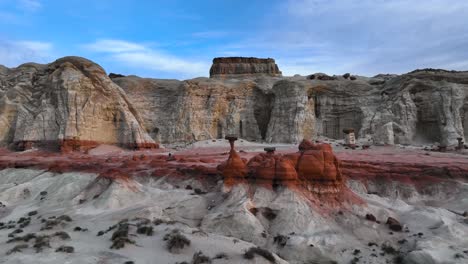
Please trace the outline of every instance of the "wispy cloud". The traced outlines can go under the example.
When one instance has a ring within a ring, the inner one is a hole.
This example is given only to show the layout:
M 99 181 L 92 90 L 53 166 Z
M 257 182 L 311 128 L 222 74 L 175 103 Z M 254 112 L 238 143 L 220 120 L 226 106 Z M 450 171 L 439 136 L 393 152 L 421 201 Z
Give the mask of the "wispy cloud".
M 10 67 L 15 67 L 22 63 L 29 62 L 34 62 L 45 63 L 53 58 L 53 47 L 52 43 L 39 41 L 0 41 L 0 64 Z
M 206 63 L 194 60 L 178 57 L 161 50 L 152 48 L 148 45 L 121 40 L 111 39 L 102 39 L 95 42 L 83 45 L 88 50 L 99 53 L 105 54 L 110 59 L 118 63 L 133 67 L 137 69 L 144 69 L 156 72 L 162 72 L 177 73 L 184 77 L 194 77 L 207 75 L 207 70 L 209 66 Z
M 281 21 L 273 27 L 267 23 L 248 38 L 224 46 L 219 53 L 225 51 L 275 57 L 284 74 L 291 75 L 296 73 L 307 74 L 318 71 L 336 74 L 351 72 L 359 74 L 372 75 L 382 72 L 402 73 L 416 68 L 433 67 L 444 67 L 461 70 L 467 65 L 460 61 L 468 59 L 468 29 L 466 25 L 466 15 L 468 11 L 468 2 L 463 0 L 446 1 L 440 0 L 416 0 L 412 1 L 400 0 L 287 0 L 276 6 L 276 10 L 262 19 L 266 21 Z
M 42 8 L 42 5 L 40 1 L 38 0 L 19 0 L 18 3 L 19 7 L 24 10 L 31 11 L 33 12 L 38 10 Z
M 213 38 L 220 38 L 229 35 L 229 33 L 225 31 L 202 31 L 198 32 L 195 32 L 191 34 L 192 37 L 197 38 L 202 38 L 206 39 Z

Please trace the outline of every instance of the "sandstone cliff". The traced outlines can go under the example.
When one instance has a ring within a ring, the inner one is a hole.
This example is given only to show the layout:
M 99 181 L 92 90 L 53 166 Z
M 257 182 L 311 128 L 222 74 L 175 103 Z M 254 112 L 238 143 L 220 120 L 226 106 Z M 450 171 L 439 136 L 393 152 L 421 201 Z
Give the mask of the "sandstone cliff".
M 158 146 L 148 135 L 142 125 L 138 114 L 129 101 L 122 89 L 110 80 L 103 69 L 98 65 L 86 59 L 75 57 L 65 57 L 47 65 L 27 63 L 12 69 L 3 70 L 0 74 L 0 145 L 7 145 L 20 150 L 38 146 L 56 149 L 60 148 L 65 151 L 74 150 L 84 150 L 101 143 L 116 144 L 129 148 L 152 147 Z
M 270 58 L 264 59 L 249 57 L 223 57 L 219 58 L 214 58 L 212 66 L 210 70 L 210 77 L 218 77 L 241 76 L 241 75 L 248 76 L 256 75 L 277 76 L 281 76 L 281 72 L 275 62 L 275 60 Z
M 165 143 L 221 138 L 228 134 L 236 134 L 247 140 L 272 142 L 299 143 L 303 138 L 312 139 L 316 136 L 324 136 L 335 139 L 343 138 L 343 128 L 354 128 L 358 138 L 368 138 L 377 144 L 396 144 L 437 143 L 449 146 L 456 145 L 458 137 L 466 138 L 468 134 L 468 72 L 429 71 L 414 72 L 402 75 L 379 75 L 372 78 L 360 77 L 351 79 L 336 76 L 331 80 L 310 79 L 301 76 L 289 77 L 241 76 L 222 79 L 198 78 L 186 81 L 143 79 L 136 77 L 121 77 L 113 80 L 123 88 L 144 118 L 146 126 L 157 133 L 151 134 L 155 139 Z
M 83 145 L 103 142 L 133 147 L 144 146 L 155 146 L 154 142 L 187 144 L 194 141 L 221 138 L 228 134 L 235 134 L 246 140 L 271 142 L 298 143 L 303 139 L 313 139 L 319 135 L 335 139 L 343 138 L 343 129 L 354 128 L 357 137 L 378 144 L 397 144 L 438 143 L 444 146 L 457 145 L 457 138 L 468 138 L 468 72 L 452 72 L 440 70 L 420 70 L 401 75 L 378 75 L 371 78 L 356 76 L 349 78 L 334 76 L 327 78 L 312 78 L 303 76 L 283 77 L 255 73 L 278 73 L 274 61 L 251 58 L 215 58 L 211 73 L 222 74 L 224 78 L 197 78 L 183 81 L 140 78 L 136 76 L 113 75 L 109 79 L 101 67 L 85 59 L 66 57 L 48 65 L 25 64 L 13 69 L 0 67 L 0 141 L 4 145 L 13 145 L 20 149 L 28 148 L 33 142 L 71 142 L 71 148 L 75 148 L 74 142 L 79 141 Z M 259 70 L 262 63 L 270 65 L 272 70 Z M 244 67 L 251 62 L 258 66 Z

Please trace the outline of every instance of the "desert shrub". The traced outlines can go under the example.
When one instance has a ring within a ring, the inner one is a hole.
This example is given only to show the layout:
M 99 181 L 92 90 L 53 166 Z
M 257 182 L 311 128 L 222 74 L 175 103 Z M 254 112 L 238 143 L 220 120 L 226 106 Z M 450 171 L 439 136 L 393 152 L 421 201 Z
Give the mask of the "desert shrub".
M 15 253 L 22 252 L 23 249 L 27 249 L 29 246 L 26 244 L 21 244 L 17 245 L 8 251 L 7 250 L 6 255 L 9 255 Z
M 266 259 L 272 263 L 276 263 L 276 262 L 275 258 L 272 253 L 265 249 L 258 247 L 250 247 L 244 254 L 244 258 L 247 259 L 253 259 L 255 256 L 255 254 L 261 256 Z
M 274 243 L 279 245 L 280 247 L 284 247 L 287 243 L 288 239 L 289 238 L 283 235 L 278 234 L 278 235 L 274 237 Z
M 213 259 L 228 259 L 228 257 L 226 253 L 218 253 L 218 255 L 217 253 Z
M 185 247 L 190 245 L 190 241 L 187 237 L 182 234 L 177 230 L 173 230 L 172 232 L 165 235 L 163 239 L 166 241 L 166 248 L 171 252 L 177 252 Z
M 345 73 L 343 76 L 343 78 L 348 79 L 350 77 L 350 73 Z
M 137 233 L 140 234 L 144 234 L 148 236 L 152 236 L 153 234 L 153 227 L 151 226 L 141 226 L 137 228 Z
M 386 253 L 389 254 L 397 254 L 398 252 L 395 248 L 390 245 L 386 244 L 382 244 L 381 246 L 381 250 Z
M 358 79 L 354 76 L 350 76 L 350 80 L 355 80 Z
M 208 263 L 212 263 L 211 259 L 203 254 L 201 251 L 194 253 L 191 263 L 192 264 L 199 264 Z
M 39 252 L 42 252 L 43 248 L 48 247 L 46 248 L 50 248 L 50 237 L 46 235 L 41 235 L 43 236 L 38 236 L 35 238 L 35 242 L 33 246 L 36 250 L 37 254 Z

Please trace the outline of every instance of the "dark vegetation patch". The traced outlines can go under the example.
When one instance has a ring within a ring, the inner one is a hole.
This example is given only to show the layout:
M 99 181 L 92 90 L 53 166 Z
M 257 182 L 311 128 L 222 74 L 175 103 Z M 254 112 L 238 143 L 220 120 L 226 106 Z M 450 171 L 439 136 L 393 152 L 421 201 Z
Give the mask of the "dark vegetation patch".
M 245 259 L 249 259 L 250 260 L 252 259 L 257 255 L 261 256 L 266 259 L 272 263 L 276 263 L 276 262 L 275 258 L 271 252 L 265 249 L 258 247 L 251 247 L 243 255 Z
M 166 248 L 172 253 L 176 253 L 183 249 L 184 248 L 190 246 L 190 241 L 187 237 L 180 233 L 180 231 L 176 229 L 174 229 L 169 233 L 164 236 L 163 240 L 166 241 Z

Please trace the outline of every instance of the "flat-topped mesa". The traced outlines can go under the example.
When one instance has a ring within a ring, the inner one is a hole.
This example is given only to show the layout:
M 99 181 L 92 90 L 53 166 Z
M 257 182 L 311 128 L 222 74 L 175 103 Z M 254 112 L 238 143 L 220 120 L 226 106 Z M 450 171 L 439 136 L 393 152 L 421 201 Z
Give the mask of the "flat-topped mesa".
M 274 59 L 270 58 L 241 57 L 220 57 L 213 59 L 213 63 L 210 70 L 210 77 L 225 77 L 266 75 L 267 76 L 282 76 L 282 73 L 279 69 Z

